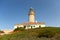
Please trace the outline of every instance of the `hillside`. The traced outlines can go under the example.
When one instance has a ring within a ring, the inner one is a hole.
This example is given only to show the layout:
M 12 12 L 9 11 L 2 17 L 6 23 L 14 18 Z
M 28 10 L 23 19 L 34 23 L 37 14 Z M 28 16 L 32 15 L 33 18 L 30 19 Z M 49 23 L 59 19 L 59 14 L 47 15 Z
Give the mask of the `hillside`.
M 46 28 L 41 28 L 31 29 L 27 29 L 27 30 L 23 28 L 18 28 L 13 31 L 12 34 L 8 34 L 6 35 L 0 36 L 0 40 L 60 40 L 60 28 L 54 27 L 44 27 Z

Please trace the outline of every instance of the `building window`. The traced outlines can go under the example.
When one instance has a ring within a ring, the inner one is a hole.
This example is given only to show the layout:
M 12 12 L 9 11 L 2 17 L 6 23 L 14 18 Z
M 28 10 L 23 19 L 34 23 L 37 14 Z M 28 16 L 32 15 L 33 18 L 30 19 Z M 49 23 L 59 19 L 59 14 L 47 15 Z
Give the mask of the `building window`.
M 31 28 L 32 30 L 32 25 Z
M 35 27 L 35 26 L 34 25 L 34 27 Z
M 38 27 L 41 28 L 41 26 Z
M 26 26 L 23 27 L 26 28 Z

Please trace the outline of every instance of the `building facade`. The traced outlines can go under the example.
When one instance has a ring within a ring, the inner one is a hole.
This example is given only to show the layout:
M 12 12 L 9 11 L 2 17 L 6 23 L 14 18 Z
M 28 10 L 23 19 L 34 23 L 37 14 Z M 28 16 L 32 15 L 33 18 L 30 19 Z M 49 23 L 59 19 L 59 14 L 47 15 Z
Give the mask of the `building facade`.
M 45 23 L 41 22 L 35 22 L 35 13 L 32 7 L 29 9 L 28 18 L 28 22 L 23 23 L 19 24 L 15 24 L 14 27 L 14 29 L 20 27 L 24 27 L 26 29 L 37 28 L 41 27 L 45 27 Z

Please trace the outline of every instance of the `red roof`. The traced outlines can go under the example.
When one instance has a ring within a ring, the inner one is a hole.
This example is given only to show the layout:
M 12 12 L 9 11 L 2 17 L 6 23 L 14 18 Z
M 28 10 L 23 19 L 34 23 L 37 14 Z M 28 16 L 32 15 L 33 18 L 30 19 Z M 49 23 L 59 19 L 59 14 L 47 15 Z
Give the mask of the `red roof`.
M 34 25 L 39 24 L 46 24 L 42 22 L 25 22 L 27 23 L 22 23 L 22 25 L 27 25 L 36 24 Z
M 46 24 L 43 22 L 24 22 L 26 23 L 14 24 L 17 25 L 33 25 L 42 24 Z

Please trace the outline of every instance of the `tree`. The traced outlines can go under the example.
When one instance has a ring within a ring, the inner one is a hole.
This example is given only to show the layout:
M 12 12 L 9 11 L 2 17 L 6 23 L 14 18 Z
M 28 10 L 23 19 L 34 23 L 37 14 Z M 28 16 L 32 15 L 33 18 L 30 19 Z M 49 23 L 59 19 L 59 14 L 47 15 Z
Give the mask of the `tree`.
M 0 31 L 0 33 L 4 33 L 4 31 Z

